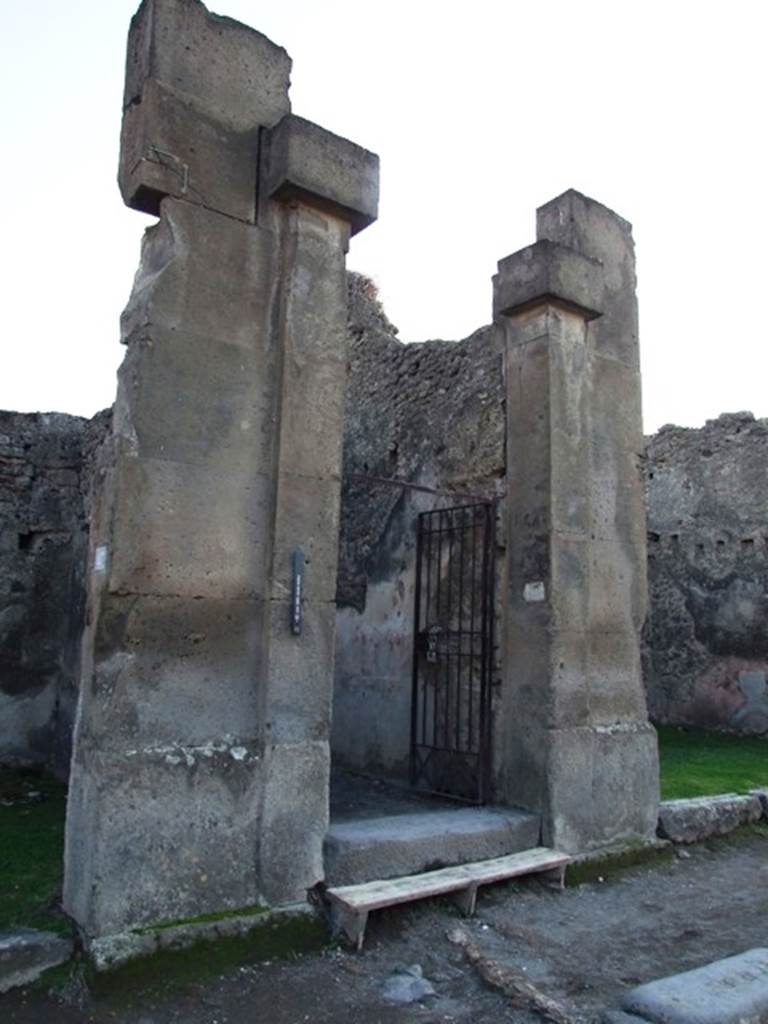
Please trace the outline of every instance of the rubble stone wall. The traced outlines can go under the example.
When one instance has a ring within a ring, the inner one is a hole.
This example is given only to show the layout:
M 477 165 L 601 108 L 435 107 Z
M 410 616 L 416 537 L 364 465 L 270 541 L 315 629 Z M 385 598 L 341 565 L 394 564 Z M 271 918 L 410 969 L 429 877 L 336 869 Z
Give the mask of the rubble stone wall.
M 645 675 L 650 711 L 653 721 L 748 733 L 768 733 L 768 441 L 768 420 L 758 420 L 750 413 L 725 414 L 697 429 L 666 426 L 647 442 L 646 487 L 648 513 L 650 610 L 645 631 Z
M 101 413 L 92 420 L 56 413 L 22 413 L 1 411 L 0 416 L 0 763 L 53 768 L 61 778 L 68 774 L 73 718 L 77 692 L 76 682 L 84 609 L 84 568 L 87 539 L 88 494 L 94 452 L 107 427 L 110 413 Z

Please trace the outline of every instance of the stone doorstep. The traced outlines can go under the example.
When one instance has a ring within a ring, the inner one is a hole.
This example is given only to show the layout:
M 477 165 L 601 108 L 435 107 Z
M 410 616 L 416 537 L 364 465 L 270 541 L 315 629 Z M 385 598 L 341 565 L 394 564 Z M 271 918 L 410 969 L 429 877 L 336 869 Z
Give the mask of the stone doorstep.
M 638 986 L 623 997 L 621 1004 L 624 1011 L 629 1014 L 627 1021 L 638 1020 L 658 1024 L 764 1024 L 768 1019 L 768 948 L 756 948 L 735 956 L 713 962 L 703 967 Z M 615 1016 L 606 1020 L 621 1024 L 623 1018 Z
M 13 932 L 0 932 L 0 994 L 32 982 L 42 975 L 45 971 L 68 961 L 74 952 L 74 943 L 72 939 L 65 938 L 54 933 L 27 929 L 20 929 Z
M 462 807 L 389 815 L 384 817 L 355 819 L 331 824 L 324 845 L 325 876 L 329 886 L 348 885 L 415 874 L 434 868 L 499 857 L 538 846 L 540 828 L 538 815 L 508 809 L 477 807 Z
M 210 921 L 193 921 L 164 926 L 143 928 L 84 940 L 85 949 L 95 969 L 100 972 L 112 971 L 133 960 L 150 956 L 161 951 L 186 949 L 201 941 L 213 941 L 224 938 L 241 937 L 264 926 L 285 924 L 297 919 L 306 919 L 309 923 L 318 920 L 315 911 L 306 903 L 295 903 L 273 908 L 260 913 L 242 914 L 226 916 Z
M 764 815 L 768 797 L 765 791 L 752 790 L 749 794 L 741 795 L 733 793 L 687 799 L 664 801 L 659 805 L 658 835 L 677 843 L 696 843 L 713 836 L 724 835 L 743 825 L 756 822 Z

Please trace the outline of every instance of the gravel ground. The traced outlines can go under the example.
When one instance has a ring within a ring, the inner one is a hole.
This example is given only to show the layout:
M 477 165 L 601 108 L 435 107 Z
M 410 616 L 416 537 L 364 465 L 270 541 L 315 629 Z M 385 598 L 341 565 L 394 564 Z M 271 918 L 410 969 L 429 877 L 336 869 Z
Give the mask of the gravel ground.
M 610 878 L 556 892 L 537 881 L 481 889 L 476 917 L 466 922 L 444 901 L 372 914 L 364 953 L 360 956 L 334 949 L 285 962 L 264 963 L 240 968 L 209 983 L 190 985 L 179 991 L 137 996 L 131 1005 L 85 999 L 80 1009 L 43 993 L 19 992 L 0 997 L 0 1018 L 6 1024 L 178 1024 L 301 1024 L 365 1024 L 454 1022 L 458 1024 L 540 1024 L 542 1017 L 513 1006 L 508 997 L 487 987 L 448 934 L 460 927 L 487 957 L 527 978 L 579 1022 L 595 1022 L 606 1007 L 615 1006 L 623 990 L 645 981 L 698 966 L 758 946 L 768 945 L 768 838 L 758 830 L 744 831 L 739 836 L 678 851 L 673 859 L 622 872 Z M 388 1005 L 381 988 L 397 969 L 416 963 L 433 986 L 436 994 L 411 1005 Z

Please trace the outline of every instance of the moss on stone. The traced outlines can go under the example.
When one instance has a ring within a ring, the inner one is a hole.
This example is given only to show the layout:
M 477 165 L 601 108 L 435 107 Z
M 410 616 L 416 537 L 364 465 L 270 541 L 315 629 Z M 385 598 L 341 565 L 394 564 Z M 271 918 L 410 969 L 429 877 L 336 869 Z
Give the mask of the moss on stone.
M 673 856 L 673 849 L 671 845 L 659 845 L 629 840 L 618 847 L 577 861 L 568 866 L 566 874 L 566 883 L 569 887 L 612 877 L 628 869 L 658 862 L 663 859 L 671 860 Z
M 133 934 L 145 935 L 180 927 L 218 922 L 231 920 L 236 918 L 262 915 L 269 912 L 269 908 L 262 905 L 253 905 L 235 910 L 215 912 L 188 918 L 167 921 L 140 928 L 132 929 Z
M 91 966 L 86 969 L 87 986 L 95 998 L 129 1003 L 151 992 L 157 994 L 180 989 L 193 984 L 202 984 L 237 967 L 269 959 L 285 959 L 322 948 L 328 944 L 328 933 L 323 923 L 311 914 L 286 914 L 263 920 L 243 935 L 201 940 L 186 948 L 159 950 L 148 956 L 139 957 L 109 971 L 97 972 Z M 254 914 L 264 914 L 262 907 Z

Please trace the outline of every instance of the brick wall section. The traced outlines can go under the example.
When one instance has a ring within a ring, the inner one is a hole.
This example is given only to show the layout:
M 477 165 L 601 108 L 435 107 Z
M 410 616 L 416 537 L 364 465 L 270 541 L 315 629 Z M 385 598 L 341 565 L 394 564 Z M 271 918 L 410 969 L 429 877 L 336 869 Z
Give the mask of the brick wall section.
M 755 419 L 751 413 L 725 414 L 697 429 L 666 426 L 647 442 L 646 485 L 648 515 L 650 611 L 645 630 L 645 674 L 651 717 L 656 721 L 751 733 L 768 733 L 768 451 L 768 420 Z
M 108 427 L 110 413 L 101 413 L 91 421 L 65 414 L 0 412 L 0 762 L 50 766 L 62 777 L 67 775 L 76 692 L 77 670 L 84 609 L 83 573 L 87 540 L 87 496 L 94 451 Z

